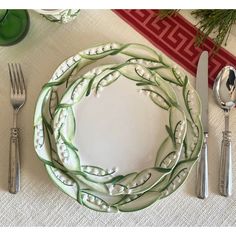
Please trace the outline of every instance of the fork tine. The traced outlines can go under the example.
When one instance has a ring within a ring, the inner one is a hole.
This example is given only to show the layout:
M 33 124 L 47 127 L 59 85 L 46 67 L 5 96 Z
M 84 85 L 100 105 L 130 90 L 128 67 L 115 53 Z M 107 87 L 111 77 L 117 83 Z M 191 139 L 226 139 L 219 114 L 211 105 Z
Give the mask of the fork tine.
M 23 92 L 23 84 L 22 86 L 23 83 L 20 75 L 19 74 L 18 64 L 14 64 L 15 69 L 16 73 L 17 77 L 16 75 L 18 84 L 19 92 L 20 93 L 22 94 Z
M 14 68 L 14 64 L 12 62 L 11 67 L 11 68 L 13 76 L 13 83 L 15 90 L 16 93 L 19 94 L 19 89 L 20 91 L 19 84 L 19 79 L 17 79 L 16 73 Z
M 17 88 L 17 94 L 20 94 L 21 92 L 21 83 L 18 71 L 17 64 L 15 63 L 12 64 L 13 71 L 14 77 L 15 75 L 15 80 Z
M 11 68 L 9 62 L 8 64 L 9 74 L 11 85 L 11 92 L 15 93 L 14 85 L 13 82 L 13 78 Z
M 19 63 L 18 66 L 19 70 L 22 83 L 21 82 L 22 86 L 22 93 L 25 93 L 25 83 L 23 73 L 21 67 L 21 66 Z

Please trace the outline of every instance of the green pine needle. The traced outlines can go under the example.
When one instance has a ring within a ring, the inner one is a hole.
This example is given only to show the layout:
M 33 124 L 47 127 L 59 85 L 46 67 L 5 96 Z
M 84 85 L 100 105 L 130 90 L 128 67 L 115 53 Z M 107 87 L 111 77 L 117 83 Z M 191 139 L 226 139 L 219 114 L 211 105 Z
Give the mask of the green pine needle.
M 161 10 L 159 11 L 159 15 L 160 19 L 163 19 L 169 16 L 174 16 L 181 10 L 175 9 L 171 9 L 173 10 Z
M 227 45 L 227 41 L 232 27 L 232 25 L 236 23 L 236 10 L 195 10 L 191 13 L 199 20 L 197 26 L 199 26 L 199 31 L 196 40 L 196 45 L 199 46 L 203 44 L 204 40 L 212 33 L 217 35 L 213 38 L 213 39 L 216 45 L 216 49 L 217 49 L 222 45 Z
M 216 46 L 215 45 L 214 51 L 217 51 L 221 45 L 227 45 L 227 41 L 232 27 L 236 22 L 236 10 L 204 10 L 198 9 L 200 10 L 194 10 L 190 13 L 199 20 L 197 24 L 199 30 L 196 36 L 196 46 L 201 46 L 209 35 L 213 34 L 217 36 L 213 36 L 213 40 Z M 175 15 L 180 10 L 160 10 L 159 15 L 161 19 L 165 18 L 166 17 Z

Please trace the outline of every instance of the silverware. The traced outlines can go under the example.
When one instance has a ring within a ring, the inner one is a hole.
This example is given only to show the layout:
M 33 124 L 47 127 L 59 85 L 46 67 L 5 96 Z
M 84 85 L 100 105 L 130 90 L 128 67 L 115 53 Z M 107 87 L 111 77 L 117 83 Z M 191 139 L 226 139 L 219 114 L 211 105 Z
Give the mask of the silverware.
M 198 198 L 204 199 L 208 197 L 208 146 L 207 142 L 208 134 L 208 51 L 203 51 L 199 59 L 197 70 L 196 83 L 196 89 L 200 97 L 202 104 L 202 121 L 204 132 L 204 139 L 202 148 L 201 152 L 201 156 L 198 164 L 197 177 L 197 186 L 196 184 L 197 190 L 196 188 Z
M 9 73 L 11 86 L 10 94 L 10 98 L 13 109 L 13 128 L 11 128 L 10 144 L 9 163 L 9 175 L 8 184 L 9 192 L 12 193 L 17 193 L 20 189 L 20 164 L 19 141 L 19 130 L 17 127 L 17 114 L 24 104 L 26 100 L 26 92 L 24 79 L 22 71 L 20 64 L 14 64 L 10 63 L 12 64 L 8 64 Z
M 226 197 L 232 195 L 232 161 L 231 138 L 231 132 L 229 129 L 229 115 L 230 111 L 236 104 L 236 92 L 235 88 L 236 84 L 236 70 L 230 66 L 226 66 L 220 71 L 215 80 L 213 90 L 215 98 L 219 106 L 223 109 L 224 113 L 225 121 L 225 131 L 223 131 L 223 139 L 221 145 L 220 171 L 219 186 L 219 190 L 220 194 Z

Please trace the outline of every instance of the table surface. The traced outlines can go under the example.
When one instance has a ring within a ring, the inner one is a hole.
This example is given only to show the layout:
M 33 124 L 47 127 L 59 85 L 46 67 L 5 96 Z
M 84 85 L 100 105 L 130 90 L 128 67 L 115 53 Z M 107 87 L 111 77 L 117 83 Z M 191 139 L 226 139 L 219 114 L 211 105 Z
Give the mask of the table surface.
M 219 157 L 222 132 L 224 126 L 223 113 L 214 102 L 211 89 L 209 89 L 209 197 L 205 200 L 196 199 L 195 190 L 196 168 L 194 168 L 186 183 L 176 192 L 169 197 L 156 203 L 148 208 L 138 212 L 130 213 L 107 214 L 95 212 L 81 206 L 58 189 L 49 178 L 43 165 L 37 158 L 33 145 L 33 118 L 36 100 L 42 85 L 47 82 L 55 69 L 64 59 L 74 54 L 82 49 L 90 47 L 95 44 L 114 41 L 121 42 L 136 42 L 152 46 L 151 44 L 110 10 L 82 10 L 75 21 L 62 25 L 50 22 L 34 12 L 30 11 L 31 25 L 29 33 L 23 41 L 14 46 L 0 48 L 1 71 L 0 78 L 1 82 L 0 89 L 1 110 L 0 121 L 0 147 L 1 153 L 0 176 L 0 226 L 236 226 L 236 190 L 232 197 L 226 198 L 219 195 L 218 191 Z M 19 126 L 21 130 L 22 179 L 20 192 L 16 195 L 9 194 L 7 188 L 9 141 L 9 133 L 12 123 L 12 109 L 9 102 L 9 81 L 7 67 L 7 62 L 18 62 L 22 64 L 27 85 L 28 100 L 19 116 Z M 233 133 L 233 158 L 236 148 L 236 138 L 234 134 L 236 130 L 236 110 L 232 110 L 230 120 L 230 127 Z M 236 29 L 234 28 L 227 48 L 236 56 Z M 187 10 L 181 13 L 188 19 L 194 21 Z M 236 161 L 233 159 L 233 174 L 236 170 Z M 236 174 L 233 178 L 234 191 L 236 188 Z M 181 69 L 183 73 L 189 74 Z

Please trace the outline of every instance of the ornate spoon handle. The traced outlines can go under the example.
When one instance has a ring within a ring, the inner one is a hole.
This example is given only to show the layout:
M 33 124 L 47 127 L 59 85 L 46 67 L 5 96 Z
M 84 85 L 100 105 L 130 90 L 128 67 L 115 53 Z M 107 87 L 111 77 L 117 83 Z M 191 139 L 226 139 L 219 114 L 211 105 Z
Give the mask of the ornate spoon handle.
M 224 131 L 223 134 L 223 138 L 221 146 L 221 152 L 220 167 L 220 171 L 219 190 L 220 194 L 226 197 L 231 196 L 232 194 L 232 159 L 231 140 L 231 131 Z

